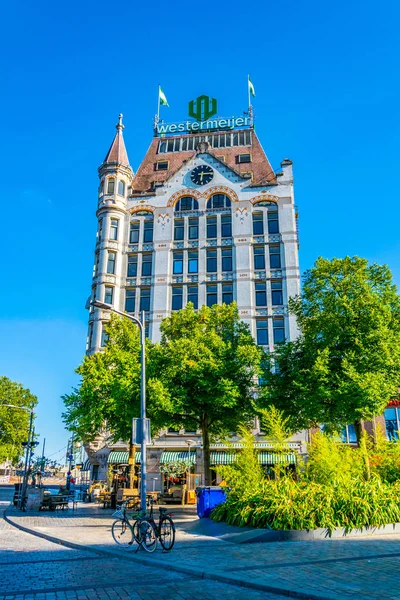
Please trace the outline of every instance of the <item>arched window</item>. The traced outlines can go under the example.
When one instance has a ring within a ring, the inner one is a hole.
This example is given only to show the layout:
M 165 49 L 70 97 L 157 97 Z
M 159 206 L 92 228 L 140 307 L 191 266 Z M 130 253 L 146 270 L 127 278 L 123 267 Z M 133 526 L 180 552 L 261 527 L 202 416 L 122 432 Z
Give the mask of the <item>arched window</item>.
M 275 202 L 263 200 L 259 202 L 257 202 L 256 201 L 255 206 L 260 207 L 271 206 L 275 206 L 276 208 L 277 204 Z
M 115 190 L 115 180 L 114 178 L 110 178 L 109 180 L 108 178 L 107 189 L 107 194 L 113 194 Z
M 208 200 L 207 205 L 207 209 L 210 210 L 229 208 L 231 207 L 231 201 L 229 197 L 224 194 L 215 194 Z
M 99 190 L 99 196 L 103 195 L 104 189 L 104 179 L 102 179 L 100 183 Z
M 186 196 L 179 199 L 175 206 L 175 211 L 187 211 L 198 210 L 199 206 L 198 205 L 198 201 L 190 196 Z
M 121 180 L 119 180 L 118 183 L 118 195 L 125 196 L 125 182 Z

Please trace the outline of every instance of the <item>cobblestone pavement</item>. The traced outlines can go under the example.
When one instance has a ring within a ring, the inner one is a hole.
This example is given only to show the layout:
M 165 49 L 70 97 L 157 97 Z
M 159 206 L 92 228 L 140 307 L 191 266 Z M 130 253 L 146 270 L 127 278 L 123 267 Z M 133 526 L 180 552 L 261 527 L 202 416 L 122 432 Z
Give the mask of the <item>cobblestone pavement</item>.
M 110 527 L 112 522 L 111 511 L 89 507 L 84 505 L 76 511 L 28 514 L 12 512 L 8 516 L 18 524 L 60 539 L 80 544 L 93 551 L 103 551 L 132 562 L 135 570 L 139 569 L 138 560 L 147 565 L 157 566 L 157 577 L 164 582 L 179 576 L 172 573 L 172 569 L 188 568 L 191 574 L 207 578 L 199 584 L 200 593 L 217 589 L 217 584 L 206 579 L 213 578 L 243 586 L 256 585 L 265 590 L 264 598 L 269 598 L 267 591 L 313 598 L 336 600 L 356 599 L 365 600 L 399 600 L 400 593 L 400 535 L 392 535 L 373 538 L 352 538 L 327 541 L 235 544 L 205 535 L 193 534 L 187 524 L 193 523 L 193 517 L 176 516 L 178 532 L 176 545 L 171 553 L 163 554 L 158 551 L 152 555 L 127 553 L 116 547 L 111 538 Z M 252 590 L 241 588 L 240 598 L 251 598 Z M 191 590 L 182 582 L 183 587 L 190 598 Z M 158 566 L 164 566 L 164 571 L 158 570 Z
M 239 587 L 217 582 L 201 580 L 192 576 L 155 567 L 138 564 L 116 557 L 101 556 L 95 552 L 71 549 L 20 531 L 0 518 L 0 600 L 115 600 L 122 599 L 147 600 L 160 599 L 165 600 L 216 599 L 283 600 L 282 596 L 253 590 L 244 590 Z M 0 500 L 0 512 L 4 508 Z

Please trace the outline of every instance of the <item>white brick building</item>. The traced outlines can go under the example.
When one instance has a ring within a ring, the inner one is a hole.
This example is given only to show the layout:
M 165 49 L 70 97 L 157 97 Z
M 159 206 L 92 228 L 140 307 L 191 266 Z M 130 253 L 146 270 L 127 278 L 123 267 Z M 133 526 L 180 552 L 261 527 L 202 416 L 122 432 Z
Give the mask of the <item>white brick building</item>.
M 160 320 L 192 301 L 196 308 L 201 305 L 236 301 L 241 319 L 248 323 L 257 342 L 273 351 L 275 343 L 287 338 L 294 339 L 297 334 L 295 318 L 287 314 L 287 300 L 300 292 L 296 212 L 294 201 L 292 163 L 286 159 L 281 164 L 281 172 L 274 173 L 253 128 L 248 126 L 237 129 L 224 129 L 162 137 L 155 136 L 136 174 L 130 165 L 123 138 L 122 116 L 120 116 L 116 134 L 110 149 L 99 170 L 100 182 L 97 207 L 98 227 L 92 288 L 92 297 L 139 316 L 139 311 L 145 310 L 148 336 L 154 341 L 160 340 Z M 91 353 L 101 349 L 105 340 L 104 326 L 110 314 L 97 308 L 90 312 L 87 351 Z M 155 442 L 165 448 L 185 445 L 184 437 L 169 438 L 167 433 Z

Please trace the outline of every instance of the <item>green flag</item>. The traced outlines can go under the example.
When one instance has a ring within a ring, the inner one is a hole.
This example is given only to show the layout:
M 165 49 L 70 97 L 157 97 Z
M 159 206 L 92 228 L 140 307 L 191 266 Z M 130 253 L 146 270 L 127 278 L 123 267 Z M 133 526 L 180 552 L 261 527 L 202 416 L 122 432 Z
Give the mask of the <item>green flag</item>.
M 254 86 L 251 81 L 249 75 L 248 78 L 248 86 L 249 92 L 254 98 L 255 96 L 255 90 Z
M 169 107 L 169 105 L 166 97 L 163 91 L 159 85 L 159 101 L 160 105 L 164 105 L 168 107 Z

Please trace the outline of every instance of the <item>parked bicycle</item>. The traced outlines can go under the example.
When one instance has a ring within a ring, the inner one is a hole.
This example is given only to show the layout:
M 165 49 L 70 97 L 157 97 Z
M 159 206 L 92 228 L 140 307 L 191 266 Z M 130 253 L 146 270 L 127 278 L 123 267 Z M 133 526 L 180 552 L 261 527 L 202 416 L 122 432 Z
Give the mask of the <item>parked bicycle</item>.
M 168 552 L 172 549 L 175 541 L 175 525 L 172 519 L 173 514 L 168 512 L 166 508 L 159 507 L 159 516 L 158 523 L 154 520 L 153 513 L 154 500 L 151 496 L 148 502 L 150 506 L 150 513 L 149 517 L 146 517 L 146 522 L 152 527 L 154 532 L 151 536 L 151 539 L 155 539 L 154 547 L 149 548 L 145 548 L 147 551 L 152 552 L 157 548 L 157 540 L 159 540 L 164 551 Z M 146 529 L 147 533 L 151 533 Z
M 118 518 L 112 525 L 112 535 L 115 542 L 120 546 L 129 549 L 136 542 L 138 546 L 137 550 L 141 547 L 148 552 L 153 552 L 157 549 L 158 540 L 160 540 L 163 550 L 167 552 L 171 550 L 174 544 L 175 538 L 175 526 L 172 520 L 172 515 L 164 508 L 159 508 L 159 519 L 157 524 L 153 516 L 153 508 L 154 500 L 150 499 L 149 503 L 150 507 L 150 515 L 144 514 L 140 511 L 132 514 L 132 523 L 127 516 L 127 502 L 122 504 L 113 515 Z

